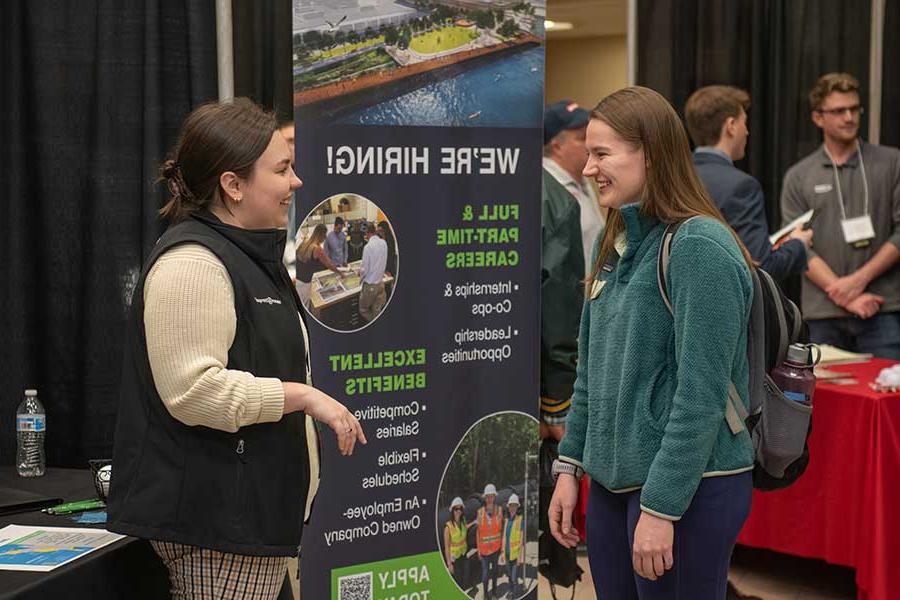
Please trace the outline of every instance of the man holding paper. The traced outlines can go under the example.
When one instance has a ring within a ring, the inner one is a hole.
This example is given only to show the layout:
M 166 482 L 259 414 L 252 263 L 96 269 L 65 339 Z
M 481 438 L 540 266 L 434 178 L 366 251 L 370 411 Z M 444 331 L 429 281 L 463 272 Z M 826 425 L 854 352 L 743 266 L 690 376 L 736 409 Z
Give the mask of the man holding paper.
M 802 273 L 807 267 L 806 249 L 812 245 L 813 232 L 799 224 L 787 232 L 789 239 L 774 250 L 768 234 L 763 192 L 760 184 L 755 178 L 734 166 L 734 162 L 744 157 L 748 137 L 747 120 L 750 98 L 746 91 L 731 86 L 714 85 L 700 88 L 691 95 L 684 107 L 687 129 L 696 147 L 693 156 L 694 165 L 706 189 L 729 224 L 736 232 L 760 267 L 779 281 L 790 275 Z
M 863 142 L 858 136 L 862 106 L 860 102 L 858 81 L 846 73 L 831 73 L 821 76 L 809 94 L 813 122 L 823 131 L 824 142 L 821 147 L 789 169 L 785 177 L 781 201 L 783 221 L 788 222 L 810 209 L 816 210 L 817 245 L 814 252 L 810 251 L 809 265 L 802 291 L 802 310 L 810 327 L 811 341 L 830 344 L 850 351 L 870 353 L 881 358 L 900 359 L 900 187 L 900 153 L 897 149 Z

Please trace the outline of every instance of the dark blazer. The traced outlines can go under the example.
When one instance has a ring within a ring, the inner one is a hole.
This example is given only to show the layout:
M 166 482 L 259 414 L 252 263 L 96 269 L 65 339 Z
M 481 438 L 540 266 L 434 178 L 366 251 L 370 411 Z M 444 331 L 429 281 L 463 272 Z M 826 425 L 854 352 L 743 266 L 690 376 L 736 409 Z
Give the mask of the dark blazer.
M 768 238 L 769 234 L 764 207 L 764 196 L 759 182 L 753 177 L 737 168 L 724 156 L 708 152 L 694 152 L 693 159 L 698 175 L 726 220 L 736 232 L 759 265 L 777 280 L 782 280 L 790 275 L 804 272 L 807 268 L 806 248 L 801 240 L 789 240 L 774 251 Z

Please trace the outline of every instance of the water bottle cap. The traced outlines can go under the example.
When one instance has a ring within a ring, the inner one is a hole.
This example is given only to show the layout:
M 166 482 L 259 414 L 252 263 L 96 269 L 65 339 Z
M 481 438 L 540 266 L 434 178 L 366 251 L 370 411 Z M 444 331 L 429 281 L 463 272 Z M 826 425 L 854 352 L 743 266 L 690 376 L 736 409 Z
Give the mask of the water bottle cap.
M 799 344 L 791 344 L 788 349 L 787 356 L 787 361 L 797 364 L 805 365 L 809 365 L 809 350 L 806 346 Z
M 26 389 L 25 392 L 25 396 L 28 397 L 36 397 L 37 395 L 37 390 L 35 389 Z

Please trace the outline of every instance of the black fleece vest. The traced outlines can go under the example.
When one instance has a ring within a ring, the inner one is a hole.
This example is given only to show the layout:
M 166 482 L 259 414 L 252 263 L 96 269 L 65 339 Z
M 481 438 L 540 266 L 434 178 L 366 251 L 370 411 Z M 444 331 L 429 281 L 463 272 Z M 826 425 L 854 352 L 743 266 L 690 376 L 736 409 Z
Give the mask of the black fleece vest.
M 250 425 L 231 433 L 200 426 L 188 426 L 170 416 L 155 387 L 148 358 L 144 324 L 144 284 L 151 267 L 164 252 L 177 245 L 197 242 L 212 251 L 224 264 L 232 281 L 237 322 L 235 339 L 228 353 L 228 369 L 247 371 L 258 377 L 275 377 L 284 381 L 305 382 L 306 352 L 298 312 L 301 303 L 281 262 L 286 232 L 278 230 L 249 230 L 228 226 L 209 214 L 191 218 L 168 229 L 152 251 L 133 296 L 115 434 L 111 485 L 108 506 L 108 530 L 144 538 L 174 542 L 245 555 L 286 556 L 298 554 L 310 473 L 303 412 L 286 415 L 279 422 Z

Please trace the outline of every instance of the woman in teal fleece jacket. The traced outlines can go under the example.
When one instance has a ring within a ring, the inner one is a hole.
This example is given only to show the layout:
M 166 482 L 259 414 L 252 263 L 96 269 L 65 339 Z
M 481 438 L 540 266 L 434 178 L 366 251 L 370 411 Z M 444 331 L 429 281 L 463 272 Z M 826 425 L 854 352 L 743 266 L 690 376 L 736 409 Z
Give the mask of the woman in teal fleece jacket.
M 579 537 L 572 525 L 580 469 L 592 478 L 587 527 L 588 551 L 598 596 L 605 599 L 665 599 L 717 600 L 725 597 L 728 564 L 736 537 L 749 512 L 753 458 L 751 440 L 745 429 L 734 435 L 724 419 L 730 381 L 746 401 L 748 384 L 747 327 L 752 298 L 751 257 L 710 200 L 693 169 L 687 137 L 677 115 L 665 98 L 647 88 L 633 87 L 614 92 L 595 107 L 587 132 L 588 162 L 583 173 L 597 181 L 602 205 L 611 209 L 607 227 L 595 251 L 595 262 L 580 326 L 577 378 L 565 436 L 559 447 L 560 460 L 576 466 L 576 474 L 560 474 L 550 508 L 551 531 L 561 543 L 574 547 Z M 667 280 L 674 315 L 666 308 L 657 286 L 657 252 L 666 223 L 681 222 L 673 242 Z M 607 266 L 614 256 L 619 260 L 611 272 Z

